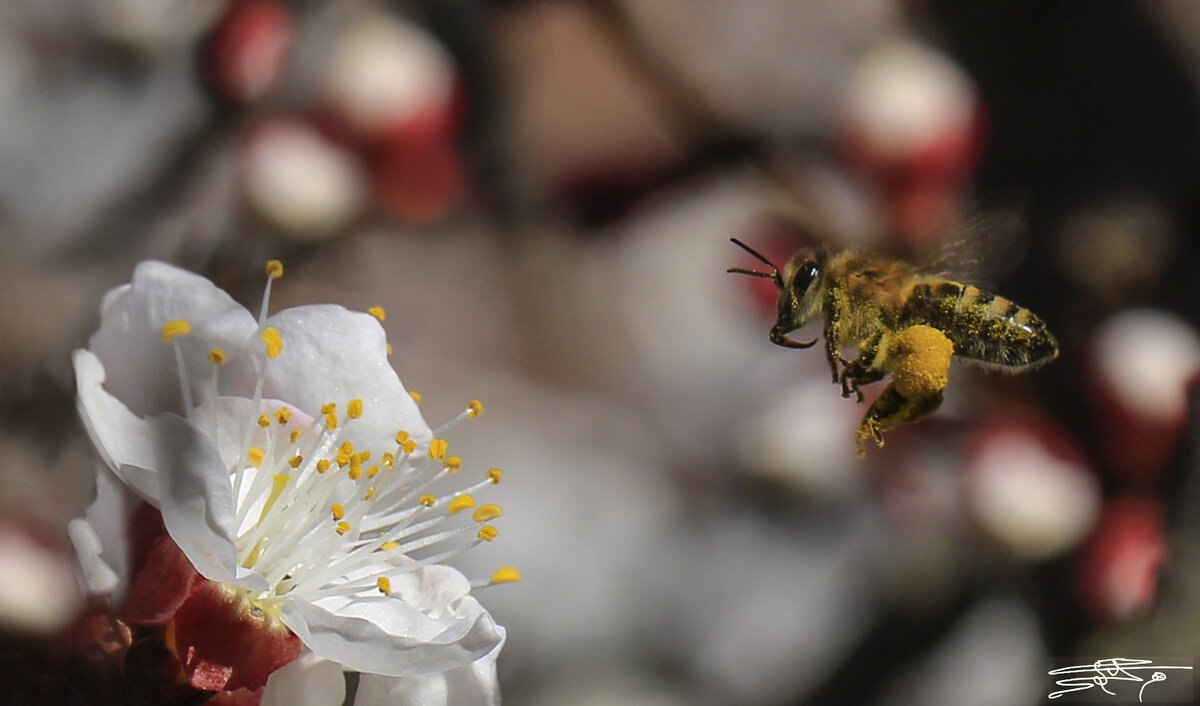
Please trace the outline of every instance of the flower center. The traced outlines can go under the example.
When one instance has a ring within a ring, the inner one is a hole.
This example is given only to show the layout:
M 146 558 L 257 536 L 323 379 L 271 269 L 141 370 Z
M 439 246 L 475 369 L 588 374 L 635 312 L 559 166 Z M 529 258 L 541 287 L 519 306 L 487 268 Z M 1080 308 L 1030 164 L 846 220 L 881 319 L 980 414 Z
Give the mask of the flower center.
M 212 366 L 203 401 L 193 404 L 192 383 L 178 339 L 189 334 L 192 326 L 182 319 L 163 324 L 163 341 L 174 345 L 187 419 L 207 432 L 227 462 L 234 501 L 234 526 L 239 564 L 264 576 L 270 588 L 262 592 L 237 589 L 237 597 L 252 612 L 277 622 L 285 599 L 296 594 L 310 601 L 330 596 L 378 592 L 389 594 L 397 577 L 429 565 L 440 563 L 498 535 L 489 523 L 503 514 L 498 504 L 477 505 L 473 494 L 502 480 L 500 469 L 489 469 L 473 484 L 446 491 L 447 478 L 459 472 L 463 460 L 450 454 L 443 434 L 459 422 L 482 414 L 483 404 L 473 399 L 461 413 L 438 428 L 428 442 L 420 445 L 406 430 L 397 430 L 386 448 L 372 448 L 360 421 L 367 407 L 362 398 L 329 401 L 318 410 L 299 409 L 279 400 L 263 399 L 264 373 L 287 345 L 279 329 L 265 325 L 271 281 L 282 275 L 282 266 L 273 261 L 267 268 L 269 278 L 260 311 L 258 337 L 262 344 L 255 354 L 257 377 L 253 398 L 224 398 L 217 393 L 221 370 L 228 360 L 223 349 L 212 349 L 206 357 Z M 518 571 L 504 566 L 486 584 L 520 580 Z M 386 314 L 377 306 L 368 312 L 381 322 Z

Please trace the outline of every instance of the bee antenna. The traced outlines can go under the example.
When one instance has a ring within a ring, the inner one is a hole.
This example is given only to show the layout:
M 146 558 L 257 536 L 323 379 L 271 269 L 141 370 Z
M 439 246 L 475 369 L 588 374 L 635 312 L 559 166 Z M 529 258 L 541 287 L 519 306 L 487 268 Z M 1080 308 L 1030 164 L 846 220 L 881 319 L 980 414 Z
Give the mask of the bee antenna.
M 736 238 L 730 238 L 731 242 L 740 247 L 771 268 L 771 272 L 762 272 L 740 268 L 728 268 L 725 272 L 742 274 L 771 279 L 778 287 L 783 288 L 783 283 L 777 266 L 763 255 L 758 252 L 745 243 Z

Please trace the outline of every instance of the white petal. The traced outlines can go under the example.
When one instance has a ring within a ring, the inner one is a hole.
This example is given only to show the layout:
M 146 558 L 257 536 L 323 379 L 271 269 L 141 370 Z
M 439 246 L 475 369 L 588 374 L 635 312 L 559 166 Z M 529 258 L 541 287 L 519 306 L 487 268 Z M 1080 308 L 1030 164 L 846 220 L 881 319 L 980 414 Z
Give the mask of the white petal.
M 354 706 L 495 706 L 500 703 L 500 693 L 496 669 L 496 661 L 502 647 L 503 641 L 488 654 L 472 663 L 443 673 L 408 677 L 388 677 L 371 674 L 362 674 Z
M 282 354 L 267 362 L 263 395 L 285 401 L 314 416 L 325 403 L 336 402 L 340 417 L 349 399 L 363 399 L 364 411 L 361 417 L 348 423 L 351 429 L 345 433 L 361 448 L 386 449 L 394 445 L 397 430 L 407 431 L 420 445 L 431 439 L 431 431 L 387 359 L 385 332 L 373 316 L 334 305 L 311 305 L 284 310 L 269 318 L 265 324 L 279 329 L 283 342 Z M 247 373 L 246 366 L 237 368 L 243 375 Z
M 69 521 L 67 528 L 68 535 L 74 547 L 82 576 L 83 587 L 89 594 L 106 595 L 116 590 L 119 584 L 119 575 L 101 556 L 103 552 L 101 540 L 95 531 L 84 519 L 77 518 Z
M 77 404 L 81 418 L 94 444 L 105 462 L 117 475 L 151 504 L 158 506 L 158 487 L 157 468 L 153 455 L 152 430 L 147 422 L 133 413 L 119 400 L 107 392 L 102 386 L 105 382 L 106 370 L 99 359 L 89 350 L 76 350 L 73 357 L 77 383 Z
M 245 588 L 266 591 L 267 585 L 263 577 L 238 565 L 233 528 L 233 489 L 229 474 L 219 452 L 209 439 L 195 427 L 177 415 L 167 414 L 148 420 L 153 432 L 154 449 L 158 456 L 155 467 L 171 470 L 160 474 L 161 509 L 165 526 L 172 538 L 202 575 L 214 581 L 235 583 Z
M 459 615 L 438 620 L 432 619 L 395 596 L 381 596 L 356 600 L 339 609 L 338 614 L 302 600 L 294 599 L 284 604 L 282 620 L 313 651 L 357 671 L 394 676 L 410 676 L 444 672 L 473 662 L 489 652 L 504 639 L 504 632 L 472 597 L 463 598 Z
M 110 291 L 105 297 L 101 309 L 101 327 L 90 339 L 89 348 L 103 362 L 108 374 L 107 389 L 137 415 L 150 415 L 168 411 L 182 412 L 179 379 L 173 346 L 162 342 L 162 325 L 168 321 L 186 319 L 191 323 L 191 333 L 178 338 L 197 398 L 207 379 L 207 354 L 213 347 L 224 348 L 232 356 L 239 345 L 252 335 L 257 326 L 253 316 L 224 292 L 204 278 L 160 262 L 144 262 L 136 268 L 131 283 Z
M 345 679 L 341 665 L 324 659 L 311 652 L 305 652 L 300 657 L 271 674 L 261 697 L 260 706 L 341 706 L 345 697 Z

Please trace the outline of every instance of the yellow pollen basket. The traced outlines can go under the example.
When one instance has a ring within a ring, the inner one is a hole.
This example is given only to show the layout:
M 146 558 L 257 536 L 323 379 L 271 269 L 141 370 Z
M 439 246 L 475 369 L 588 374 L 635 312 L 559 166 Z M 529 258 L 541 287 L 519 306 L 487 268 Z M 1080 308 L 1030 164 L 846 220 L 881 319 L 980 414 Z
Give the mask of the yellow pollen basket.
M 514 582 L 518 582 L 522 580 L 519 570 L 511 566 L 507 566 L 499 568 L 495 571 L 490 580 L 490 584 L 496 584 Z
M 272 279 L 278 279 L 282 277 L 284 272 L 284 268 L 282 262 L 278 260 L 271 260 L 267 262 L 265 269 L 267 275 Z
M 502 509 L 499 505 L 490 504 L 479 507 L 473 515 L 474 522 L 486 522 L 501 517 L 503 513 Z
M 265 345 L 266 356 L 269 360 L 277 357 L 281 354 L 283 347 L 283 341 L 280 332 L 274 327 L 266 327 L 259 336 Z
M 475 499 L 469 494 L 465 493 L 454 498 L 448 505 L 447 512 L 452 515 L 467 509 L 475 507 Z
M 180 319 L 182 320 L 175 320 L 164 323 L 162 327 L 162 339 L 164 343 L 172 341 L 176 337 L 187 334 L 191 332 L 191 325 L 189 321 Z
M 367 309 L 367 313 L 369 314 L 381 322 L 385 321 L 386 317 L 386 312 L 383 306 L 375 306 Z

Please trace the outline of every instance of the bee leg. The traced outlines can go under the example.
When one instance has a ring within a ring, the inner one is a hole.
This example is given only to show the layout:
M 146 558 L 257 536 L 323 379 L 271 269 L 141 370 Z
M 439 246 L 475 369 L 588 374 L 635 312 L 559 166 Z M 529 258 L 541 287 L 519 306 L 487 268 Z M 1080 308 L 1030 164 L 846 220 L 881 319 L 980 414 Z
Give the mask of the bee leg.
M 858 402 L 862 402 L 864 398 L 859 386 L 881 380 L 884 373 L 874 367 L 883 336 L 881 332 L 871 337 L 866 343 L 861 346 L 858 357 L 853 361 L 848 361 L 838 356 L 843 367 L 839 375 L 835 377 L 835 382 L 841 384 L 843 398 L 848 398 L 851 393 L 855 394 Z
M 859 387 L 875 382 L 883 378 L 883 372 L 865 367 L 860 359 L 849 363 L 843 371 L 840 380 L 843 398 L 847 398 L 853 393 L 856 397 L 856 402 L 860 403 L 864 401 L 864 396 Z
M 943 395 L 941 390 L 928 395 L 906 398 L 897 391 L 895 383 L 891 383 L 869 408 L 857 432 L 858 457 L 865 456 L 867 438 L 872 438 L 879 447 L 885 445 L 881 434 L 902 424 L 914 422 L 935 411 L 942 403 Z

